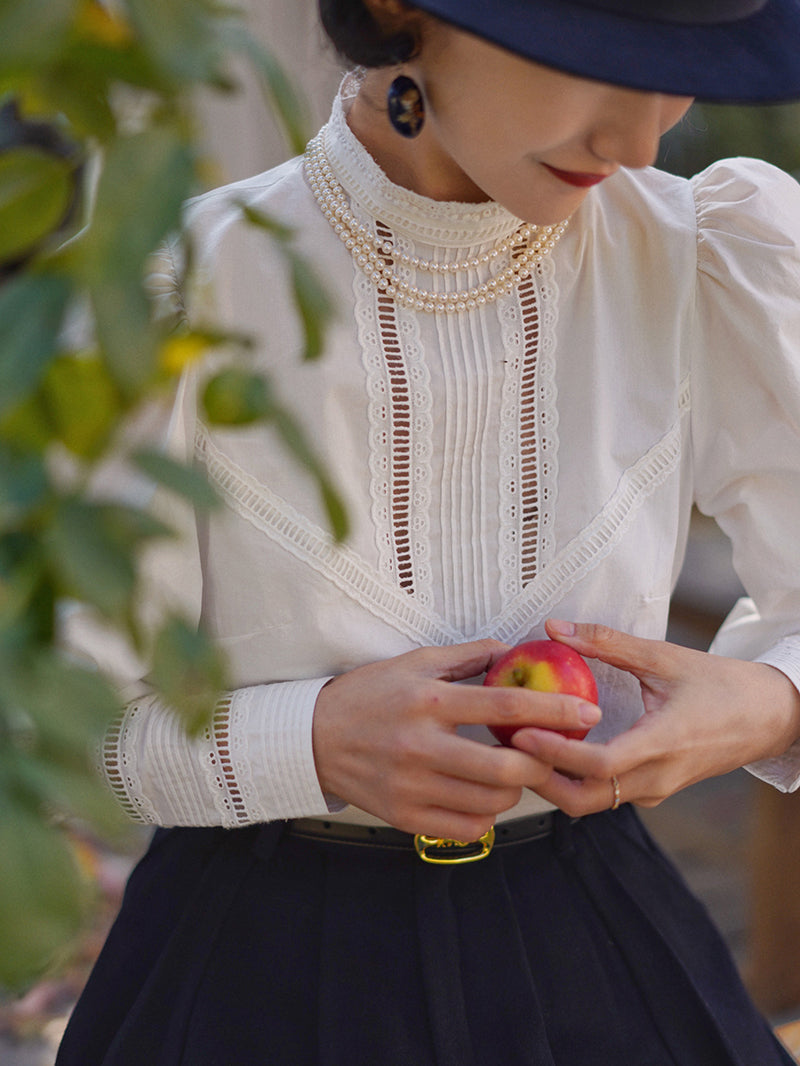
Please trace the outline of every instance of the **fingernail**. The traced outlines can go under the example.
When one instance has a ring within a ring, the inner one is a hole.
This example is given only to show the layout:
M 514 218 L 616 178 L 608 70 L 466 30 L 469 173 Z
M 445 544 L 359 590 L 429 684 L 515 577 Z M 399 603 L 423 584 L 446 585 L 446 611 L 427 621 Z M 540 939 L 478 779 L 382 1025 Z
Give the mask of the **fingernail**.
M 549 628 L 560 635 L 567 636 L 574 636 L 576 632 L 576 625 L 572 622 L 555 619 L 549 619 L 548 622 Z
M 588 726 L 592 726 L 598 723 L 602 716 L 600 709 L 594 704 L 584 702 L 579 705 L 578 712 L 582 724 Z

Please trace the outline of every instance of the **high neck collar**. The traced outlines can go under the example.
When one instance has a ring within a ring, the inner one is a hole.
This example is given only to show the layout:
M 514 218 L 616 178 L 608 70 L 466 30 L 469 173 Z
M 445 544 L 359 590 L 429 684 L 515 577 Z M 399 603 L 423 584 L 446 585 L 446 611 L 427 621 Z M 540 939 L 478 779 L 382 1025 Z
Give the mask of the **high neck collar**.
M 379 219 L 396 232 L 419 242 L 442 247 L 461 248 L 497 241 L 515 230 L 522 221 L 496 202 L 477 203 L 445 202 L 430 199 L 396 184 L 389 179 L 350 129 L 346 117 L 347 92 L 344 86 L 336 98 L 330 120 L 322 132 L 327 157 L 338 181 L 351 200 L 374 219 Z

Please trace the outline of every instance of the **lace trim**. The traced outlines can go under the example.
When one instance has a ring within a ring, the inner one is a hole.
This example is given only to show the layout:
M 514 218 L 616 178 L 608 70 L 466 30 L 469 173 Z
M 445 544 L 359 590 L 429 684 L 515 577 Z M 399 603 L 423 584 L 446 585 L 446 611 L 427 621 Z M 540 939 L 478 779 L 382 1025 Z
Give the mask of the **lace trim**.
M 210 824 L 208 811 L 212 807 L 219 819 L 218 824 L 230 828 L 268 819 L 252 779 L 252 762 L 246 746 L 237 758 L 235 739 L 248 737 L 247 709 L 236 711 L 233 693 L 218 701 L 209 725 L 194 739 L 187 736 L 177 716 L 154 695 L 130 704 L 109 729 L 98 752 L 98 761 L 110 788 L 126 814 L 134 821 L 146 824 Z M 137 749 L 144 744 L 148 750 L 148 759 L 167 768 L 158 774 L 160 812 L 147 798 L 136 756 Z M 173 786 L 172 776 L 179 778 L 195 765 L 200 774 L 190 771 L 198 789 L 204 784 L 204 790 L 193 793 L 192 787 Z M 146 726 L 141 718 L 145 713 L 148 717 Z
M 292 506 L 245 473 L 213 444 L 205 428 L 199 425 L 196 443 L 197 456 L 229 507 L 368 611 L 418 642 L 435 646 L 463 641 L 464 635 L 385 579 L 351 549 L 334 543 L 327 533 L 296 511 Z M 514 644 L 545 616 L 548 610 L 612 551 L 642 505 L 675 470 L 681 455 L 681 422 L 691 404 L 688 377 L 681 389 L 678 417 L 671 429 L 622 475 L 615 491 L 591 523 L 571 542 L 493 619 L 472 635 L 472 639 L 490 635 Z
M 517 301 L 509 303 L 502 316 L 504 350 L 508 353 L 501 411 L 500 448 L 501 458 L 499 563 L 503 604 L 518 595 L 535 577 L 552 551 L 552 526 L 556 485 L 557 425 L 554 349 L 555 311 L 550 308 L 549 301 L 555 294 L 554 265 L 549 259 L 539 263 L 535 272 L 519 285 Z
M 334 543 L 326 532 L 298 512 L 288 503 L 246 473 L 214 445 L 204 427 L 199 426 L 196 441 L 196 455 L 205 466 L 208 476 L 234 511 L 370 612 L 417 641 L 439 645 L 457 642 L 461 639 L 457 631 L 425 609 L 419 602 L 385 579 L 351 549 Z
M 206 746 L 203 759 L 203 767 L 216 808 L 222 817 L 222 825 L 244 825 L 254 820 L 244 797 L 241 783 L 249 771 L 249 762 L 238 760 L 234 766 L 232 737 L 240 735 L 231 719 L 232 696 L 228 695 L 220 700 L 215 708 L 210 725 L 204 729 L 203 736 Z
M 127 707 L 109 727 L 97 751 L 99 767 L 117 801 L 130 819 L 143 824 L 156 824 L 158 820 L 154 809 L 141 794 L 138 771 L 129 738 L 136 727 L 136 719 L 141 715 L 141 705 L 136 701 Z
M 432 415 L 433 406 L 429 372 L 422 356 L 416 316 L 401 312 L 394 301 L 377 291 L 361 272 L 355 274 L 355 309 L 366 377 L 368 405 L 372 514 L 376 534 L 380 573 L 411 595 L 427 610 L 433 606 L 429 537 L 431 489 Z M 376 226 L 381 236 L 394 236 L 381 222 Z
M 479 636 L 492 636 L 509 643 L 516 643 L 538 622 L 544 618 L 556 600 L 560 599 L 609 554 L 629 526 L 641 505 L 675 470 L 681 455 L 681 422 L 690 407 L 690 387 L 688 376 L 681 386 L 678 417 L 670 430 L 633 465 L 623 472 L 616 490 L 592 522 L 559 553 L 548 567 L 508 606 L 499 625 L 488 627 Z
M 558 478 L 558 424 L 555 352 L 558 298 L 555 262 L 552 257 L 548 257 L 536 266 L 534 274 L 538 290 L 538 363 L 539 369 L 537 387 L 537 424 L 539 436 L 539 456 L 540 514 L 538 536 L 538 565 L 539 571 L 550 562 L 554 551 L 553 528 Z
M 351 198 L 375 218 L 380 218 L 393 229 L 428 244 L 461 247 L 487 242 L 493 242 L 513 232 L 523 222 L 494 201 L 478 204 L 434 201 L 395 184 L 388 178 L 356 138 L 347 124 L 342 100 L 340 95 L 334 103 L 330 120 L 322 131 L 326 152 L 339 182 Z

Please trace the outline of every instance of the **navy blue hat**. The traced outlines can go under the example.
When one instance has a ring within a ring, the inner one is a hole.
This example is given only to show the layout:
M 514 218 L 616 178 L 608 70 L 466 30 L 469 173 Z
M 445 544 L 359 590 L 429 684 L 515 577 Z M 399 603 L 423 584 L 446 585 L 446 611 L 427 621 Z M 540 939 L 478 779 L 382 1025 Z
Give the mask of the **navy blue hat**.
M 727 102 L 775 102 L 800 98 L 800 0 L 414 0 L 414 6 L 529 59 L 581 76 L 635 88 Z

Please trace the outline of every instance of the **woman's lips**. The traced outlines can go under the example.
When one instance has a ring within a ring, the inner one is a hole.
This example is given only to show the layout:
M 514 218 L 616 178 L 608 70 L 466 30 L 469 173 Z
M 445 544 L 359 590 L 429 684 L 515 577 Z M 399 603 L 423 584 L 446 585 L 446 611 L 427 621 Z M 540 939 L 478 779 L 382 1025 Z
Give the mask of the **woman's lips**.
M 553 175 L 568 184 L 579 187 L 589 187 L 601 182 L 611 175 L 605 174 L 591 173 L 561 170 L 547 164 L 543 164 Z

